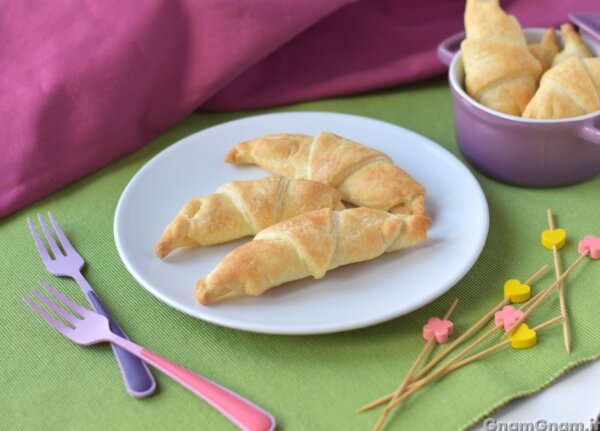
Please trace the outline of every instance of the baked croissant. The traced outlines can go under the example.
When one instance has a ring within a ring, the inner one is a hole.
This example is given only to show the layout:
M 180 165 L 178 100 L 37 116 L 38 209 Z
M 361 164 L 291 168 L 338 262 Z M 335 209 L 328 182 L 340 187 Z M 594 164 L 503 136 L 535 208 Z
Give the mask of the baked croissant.
M 551 119 L 568 118 L 583 115 L 600 110 L 600 58 L 586 58 L 582 59 L 574 57 L 568 59 L 547 71 L 543 76 L 539 88 L 523 113 L 523 117 L 541 119 Z
M 542 68 L 542 73 L 549 69 L 552 65 L 555 56 L 561 50 L 556 39 L 556 32 L 554 28 L 548 28 L 542 37 L 539 43 L 527 45 L 530 52 L 539 62 Z
M 563 37 L 564 47 L 554 58 L 553 62 L 553 66 L 555 66 L 570 58 L 576 57 L 577 58 L 585 58 L 594 57 L 594 55 L 590 49 L 580 37 L 578 33 L 570 23 L 561 24 L 561 32 Z
M 253 240 L 235 249 L 227 255 L 208 276 L 196 283 L 196 296 L 201 304 L 209 304 L 225 298 L 247 295 L 257 296 L 271 288 L 290 281 L 312 276 L 316 279 L 322 278 L 327 271 L 348 264 L 373 259 L 384 253 L 409 247 L 425 240 L 430 219 L 422 216 L 397 215 L 379 210 L 361 207 L 339 211 L 324 209 L 303 214 L 279 223 L 259 232 Z
M 234 146 L 225 157 L 225 162 L 239 164 L 256 164 L 274 173 L 293 178 L 305 178 L 321 182 L 337 189 L 341 192 L 344 200 L 355 205 L 379 209 L 396 213 L 426 215 L 425 198 L 425 189 L 394 163 L 388 156 L 381 152 L 328 132 L 323 132 L 313 137 L 299 134 L 287 134 L 269 135 L 243 142 Z
M 537 82 L 541 74 L 541 65 L 529 51 L 519 23 L 514 16 L 506 15 L 499 5 L 497 0 L 468 0 L 465 13 L 465 24 L 466 38 L 460 45 L 465 72 L 466 88 L 468 94 L 483 105 L 500 112 L 520 116 L 535 92 Z
M 341 195 L 337 190 L 317 182 L 305 180 L 292 180 L 279 176 L 275 176 L 251 181 L 235 181 L 222 185 L 215 193 L 205 196 L 194 198 L 187 202 L 167 227 L 155 247 L 155 253 L 159 258 L 163 258 L 176 248 L 195 244 L 210 245 L 226 242 L 256 233 L 263 229 L 280 221 L 302 213 L 324 208 L 343 209 Z

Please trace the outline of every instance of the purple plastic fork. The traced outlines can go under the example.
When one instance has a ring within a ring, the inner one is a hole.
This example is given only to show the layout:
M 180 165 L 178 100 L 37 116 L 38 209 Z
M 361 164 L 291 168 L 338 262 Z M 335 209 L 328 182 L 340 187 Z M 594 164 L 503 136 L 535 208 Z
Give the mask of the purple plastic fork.
M 239 395 L 164 358 L 134 343 L 129 340 L 111 332 L 108 320 L 103 316 L 81 306 L 45 283 L 39 283 L 53 300 L 50 299 L 37 290 L 32 289 L 33 295 L 42 303 L 57 314 L 65 323 L 57 319 L 34 301 L 27 298 L 22 298 L 30 307 L 59 332 L 76 343 L 83 345 L 88 345 L 106 341 L 117 345 L 140 358 L 169 376 L 204 400 L 244 431 L 271 431 L 275 429 L 276 423 L 272 415 Z M 57 303 L 62 304 L 65 308 L 60 307 Z
M 72 277 L 78 284 L 85 295 L 88 302 L 93 309 L 107 318 L 112 331 L 122 337 L 127 338 L 124 332 L 101 302 L 97 295 L 82 274 L 81 270 L 85 263 L 82 257 L 74 248 L 52 214 L 48 211 L 48 216 L 64 253 L 62 252 L 42 217 L 38 213 L 38 218 L 42 231 L 53 255 L 52 257 L 44 245 L 31 219 L 27 220 L 36 245 L 43 262 L 50 273 L 54 275 Z M 128 393 L 136 397 L 144 397 L 154 393 L 156 386 L 156 382 L 145 363 L 121 347 L 111 344 L 114 353 L 118 363 Z

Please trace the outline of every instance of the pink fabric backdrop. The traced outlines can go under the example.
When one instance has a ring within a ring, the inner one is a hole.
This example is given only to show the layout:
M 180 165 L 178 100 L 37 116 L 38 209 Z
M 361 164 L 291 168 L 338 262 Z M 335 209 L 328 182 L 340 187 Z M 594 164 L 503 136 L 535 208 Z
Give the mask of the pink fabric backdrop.
M 195 109 L 247 109 L 368 90 L 405 83 L 442 73 L 444 69 L 435 56 L 435 48 L 441 39 L 462 29 L 463 0 L 373 0 L 356 2 L 346 0 L 146 0 L 137 3 L 121 0 L 85 1 L 79 0 L 0 0 L 0 143 L 0 218 L 144 145 Z M 503 6 L 526 26 L 553 26 L 565 20 L 568 12 L 599 10 L 597 0 L 504 1 Z

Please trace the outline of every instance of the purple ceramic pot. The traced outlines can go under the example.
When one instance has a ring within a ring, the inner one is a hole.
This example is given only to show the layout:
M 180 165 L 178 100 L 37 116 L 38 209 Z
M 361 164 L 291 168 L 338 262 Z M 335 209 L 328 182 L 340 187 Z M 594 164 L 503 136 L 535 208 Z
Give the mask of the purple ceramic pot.
M 600 173 L 600 112 L 567 119 L 555 120 L 533 120 L 500 113 L 483 106 L 469 96 L 464 89 L 464 71 L 460 53 L 452 50 L 465 37 L 463 32 L 445 40 L 438 46 L 438 58 L 449 67 L 449 81 L 452 94 L 455 131 L 459 149 L 466 159 L 480 171 L 492 177 L 505 182 L 523 186 L 558 186 L 576 183 Z M 545 29 L 524 29 L 528 44 L 539 41 Z M 598 57 L 600 55 L 600 44 L 587 37 L 583 37 Z

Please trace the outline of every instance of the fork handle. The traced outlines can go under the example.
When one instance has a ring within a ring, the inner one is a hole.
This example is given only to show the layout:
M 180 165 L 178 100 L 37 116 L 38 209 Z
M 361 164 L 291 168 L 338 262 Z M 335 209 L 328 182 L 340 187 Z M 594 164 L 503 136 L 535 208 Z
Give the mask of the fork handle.
M 274 431 L 276 424 L 274 417 L 269 413 L 248 400 L 226 388 L 146 349 L 126 339 L 110 334 L 107 340 L 126 349 L 173 379 L 202 399 L 222 414 L 243 431 Z
M 156 387 L 156 382 L 150 371 L 145 363 L 133 354 L 121 347 L 111 343 L 112 350 L 117 360 L 128 393 L 135 397 L 139 398 L 148 396 L 154 392 Z M 128 339 L 126 335 L 104 306 L 94 291 L 90 289 L 86 293 L 90 304 L 94 310 L 108 319 L 110 330 L 121 337 Z
M 139 352 L 140 357 L 172 378 L 194 393 L 220 412 L 236 425 L 243 431 L 270 431 L 275 429 L 275 420 L 272 415 L 239 395 L 220 385 L 210 380 L 196 374 L 142 347 Z

